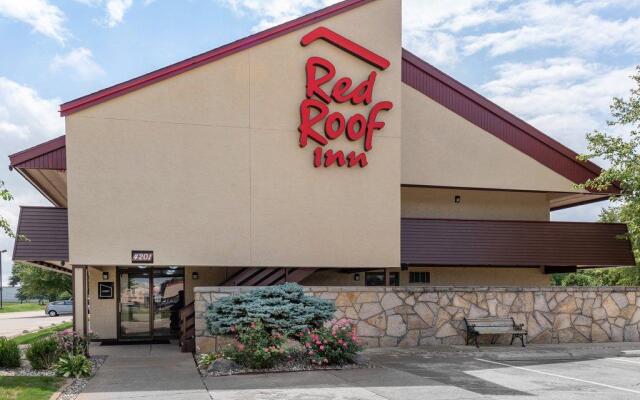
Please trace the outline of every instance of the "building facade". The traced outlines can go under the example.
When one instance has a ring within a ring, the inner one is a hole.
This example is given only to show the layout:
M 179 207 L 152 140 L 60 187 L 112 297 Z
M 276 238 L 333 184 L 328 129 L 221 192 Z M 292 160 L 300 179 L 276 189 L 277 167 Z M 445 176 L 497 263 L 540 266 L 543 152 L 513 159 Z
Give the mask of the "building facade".
M 624 224 L 549 222 L 551 210 L 602 200 L 620 191 L 616 186 L 603 193 L 578 189 L 576 185 L 600 174 L 593 163 L 577 161 L 577 154 L 402 48 L 401 3 L 397 0 L 348 0 L 290 22 L 61 105 L 66 135 L 10 156 L 10 167 L 26 178 L 52 202 L 54 207 L 22 207 L 18 231 L 30 240 L 16 242 L 14 259 L 73 274 L 75 329 L 82 332 L 92 331 L 104 341 L 173 336 L 180 325 L 178 311 L 194 301 L 194 287 L 270 285 L 290 281 L 309 286 L 490 285 L 529 287 L 548 286 L 550 273 L 589 267 L 634 265 Z

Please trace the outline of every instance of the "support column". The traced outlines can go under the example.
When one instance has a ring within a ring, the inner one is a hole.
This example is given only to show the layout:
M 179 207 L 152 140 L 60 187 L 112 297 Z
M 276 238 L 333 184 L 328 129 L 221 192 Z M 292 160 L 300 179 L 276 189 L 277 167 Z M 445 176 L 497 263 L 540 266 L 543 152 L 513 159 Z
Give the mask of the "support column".
M 87 318 L 88 314 L 87 299 L 87 288 L 88 286 L 87 281 L 88 279 L 86 266 L 78 266 L 74 265 L 72 271 L 73 310 L 73 328 L 75 332 L 83 336 L 88 335 L 88 325 Z

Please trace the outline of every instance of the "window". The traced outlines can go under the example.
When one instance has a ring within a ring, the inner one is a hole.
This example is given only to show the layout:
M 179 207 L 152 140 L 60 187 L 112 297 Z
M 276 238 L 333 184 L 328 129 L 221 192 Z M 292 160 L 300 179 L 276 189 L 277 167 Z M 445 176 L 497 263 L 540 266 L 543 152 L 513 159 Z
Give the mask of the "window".
M 425 271 L 410 271 L 409 274 L 409 283 L 416 284 L 426 283 L 430 283 L 430 273 Z
M 389 286 L 399 286 L 400 280 L 400 276 L 399 272 L 390 272 L 389 275 Z
M 378 271 L 374 272 L 365 272 L 365 286 L 385 286 L 385 275 L 384 271 Z

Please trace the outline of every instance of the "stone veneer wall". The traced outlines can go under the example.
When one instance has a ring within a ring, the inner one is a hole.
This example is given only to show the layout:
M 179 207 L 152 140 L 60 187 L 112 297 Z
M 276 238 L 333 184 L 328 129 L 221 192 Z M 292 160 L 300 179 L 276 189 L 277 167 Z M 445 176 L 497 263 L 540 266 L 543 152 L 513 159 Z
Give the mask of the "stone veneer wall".
M 640 287 L 610 287 L 606 288 L 566 287 L 526 288 L 491 287 L 304 287 L 308 294 L 334 301 L 337 307 L 336 318 L 345 317 L 354 320 L 358 334 L 367 347 L 409 346 L 465 343 L 465 332 L 464 317 L 511 316 L 519 323 L 524 323 L 529 333 L 528 341 L 534 343 L 601 342 L 640 341 Z M 196 329 L 196 344 L 198 352 L 211 351 L 225 341 L 209 335 L 206 331 L 204 313 L 208 304 L 224 296 L 252 289 L 245 287 L 196 287 L 195 293 Z M 509 339 L 501 338 L 502 342 Z

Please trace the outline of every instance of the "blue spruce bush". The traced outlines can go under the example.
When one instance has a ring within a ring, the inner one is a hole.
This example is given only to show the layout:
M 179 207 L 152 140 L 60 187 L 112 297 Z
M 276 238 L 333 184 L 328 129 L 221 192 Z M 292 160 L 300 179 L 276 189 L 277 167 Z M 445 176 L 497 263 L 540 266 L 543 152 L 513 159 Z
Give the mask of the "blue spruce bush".
M 257 288 L 247 292 L 223 298 L 209 305 L 205 317 L 209 333 L 216 335 L 223 335 L 232 333 L 232 327 L 247 327 L 253 322 L 261 321 L 265 329 L 271 332 L 276 331 L 290 336 L 301 332 L 306 328 L 318 327 L 332 318 L 335 311 L 335 305 L 331 301 L 304 295 L 302 286 L 292 283 L 282 285 Z

